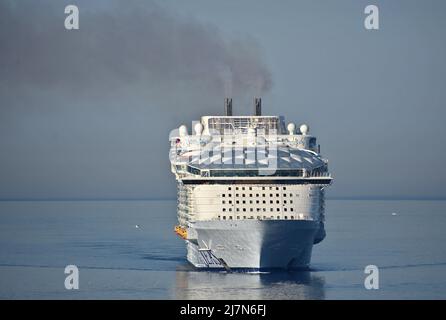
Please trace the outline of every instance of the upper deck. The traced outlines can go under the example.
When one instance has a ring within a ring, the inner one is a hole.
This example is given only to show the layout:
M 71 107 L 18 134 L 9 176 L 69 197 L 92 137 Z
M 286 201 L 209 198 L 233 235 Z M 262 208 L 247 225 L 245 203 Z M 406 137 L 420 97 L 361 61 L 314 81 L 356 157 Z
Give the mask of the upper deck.
M 293 122 L 285 126 L 284 116 L 261 116 L 260 111 L 260 105 L 256 105 L 256 116 L 232 116 L 232 102 L 227 116 L 203 116 L 200 122 L 195 122 L 194 131 L 189 134 L 187 127 L 183 125 L 171 132 L 170 139 L 171 143 L 170 158 L 172 165 L 172 170 L 180 180 L 191 179 L 210 178 L 224 180 L 229 178 L 244 179 L 256 177 L 264 179 L 302 179 L 318 177 L 325 181 L 331 180 L 328 170 L 328 162 L 320 156 L 320 148 L 316 143 L 316 137 L 309 135 L 309 129 L 307 125 L 301 125 L 297 130 Z

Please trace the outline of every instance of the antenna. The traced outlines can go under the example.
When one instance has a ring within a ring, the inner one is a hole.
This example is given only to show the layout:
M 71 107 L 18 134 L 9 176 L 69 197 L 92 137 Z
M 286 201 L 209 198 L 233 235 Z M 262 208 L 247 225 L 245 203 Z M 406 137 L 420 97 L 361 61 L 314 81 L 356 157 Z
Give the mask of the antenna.
M 258 97 L 254 98 L 254 104 L 255 112 L 255 116 L 261 116 L 261 98 L 256 98 Z
M 228 116 L 232 116 L 232 98 L 225 98 L 224 102 L 225 110 L 225 115 Z

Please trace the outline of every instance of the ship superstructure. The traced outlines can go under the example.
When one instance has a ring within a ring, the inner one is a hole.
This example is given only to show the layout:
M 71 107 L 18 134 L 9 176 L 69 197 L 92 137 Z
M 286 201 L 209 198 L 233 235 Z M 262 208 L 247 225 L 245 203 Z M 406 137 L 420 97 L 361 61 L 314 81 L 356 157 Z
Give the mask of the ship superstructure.
M 176 232 L 187 243 L 187 258 L 194 266 L 204 268 L 246 268 L 251 269 L 274 268 L 300 268 L 309 266 L 313 245 L 323 240 L 325 236 L 324 223 L 324 188 L 332 183 L 332 178 L 328 171 L 328 162 L 320 156 L 320 148 L 314 136 L 310 135 L 308 126 L 304 124 L 297 129 L 293 122 L 286 126 L 283 116 L 261 116 L 261 101 L 258 97 L 254 101 L 255 116 L 232 116 L 232 99 L 225 99 L 225 116 L 204 116 L 194 126 L 194 132 L 189 133 L 187 127 L 183 125 L 171 133 L 170 139 L 171 145 L 170 156 L 172 172 L 176 175 L 178 194 L 178 226 L 174 227 Z

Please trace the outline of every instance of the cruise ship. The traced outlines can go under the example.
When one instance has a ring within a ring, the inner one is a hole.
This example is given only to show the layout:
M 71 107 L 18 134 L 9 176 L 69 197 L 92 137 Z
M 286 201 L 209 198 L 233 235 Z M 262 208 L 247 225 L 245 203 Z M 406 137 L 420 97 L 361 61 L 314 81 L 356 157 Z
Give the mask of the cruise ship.
M 286 269 L 307 268 L 310 263 L 313 245 L 325 239 L 324 218 L 325 204 L 323 190 L 333 182 L 328 169 L 328 161 L 320 156 L 320 148 L 314 136 L 310 135 L 308 125 L 303 124 L 298 127 L 292 122 L 286 124 L 283 116 L 262 116 L 261 98 L 254 98 L 254 116 L 233 116 L 232 111 L 232 99 L 226 98 L 224 104 L 225 116 L 203 116 L 199 122 L 193 123 L 193 132 L 183 125 L 172 131 L 169 138 L 171 146 L 169 154 L 171 169 L 177 180 L 178 204 L 177 208 L 178 224 L 173 230 L 185 241 L 187 248 L 187 260 L 197 268 L 238 269 Z

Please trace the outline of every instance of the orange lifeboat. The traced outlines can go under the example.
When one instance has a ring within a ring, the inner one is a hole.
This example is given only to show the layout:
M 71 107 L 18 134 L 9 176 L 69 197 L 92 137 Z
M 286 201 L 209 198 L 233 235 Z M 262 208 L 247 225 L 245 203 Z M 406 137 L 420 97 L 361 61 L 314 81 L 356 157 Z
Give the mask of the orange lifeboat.
M 184 239 L 187 239 L 187 229 L 183 227 L 179 226 L 175 226 L 174 230 L 177 235 Z

